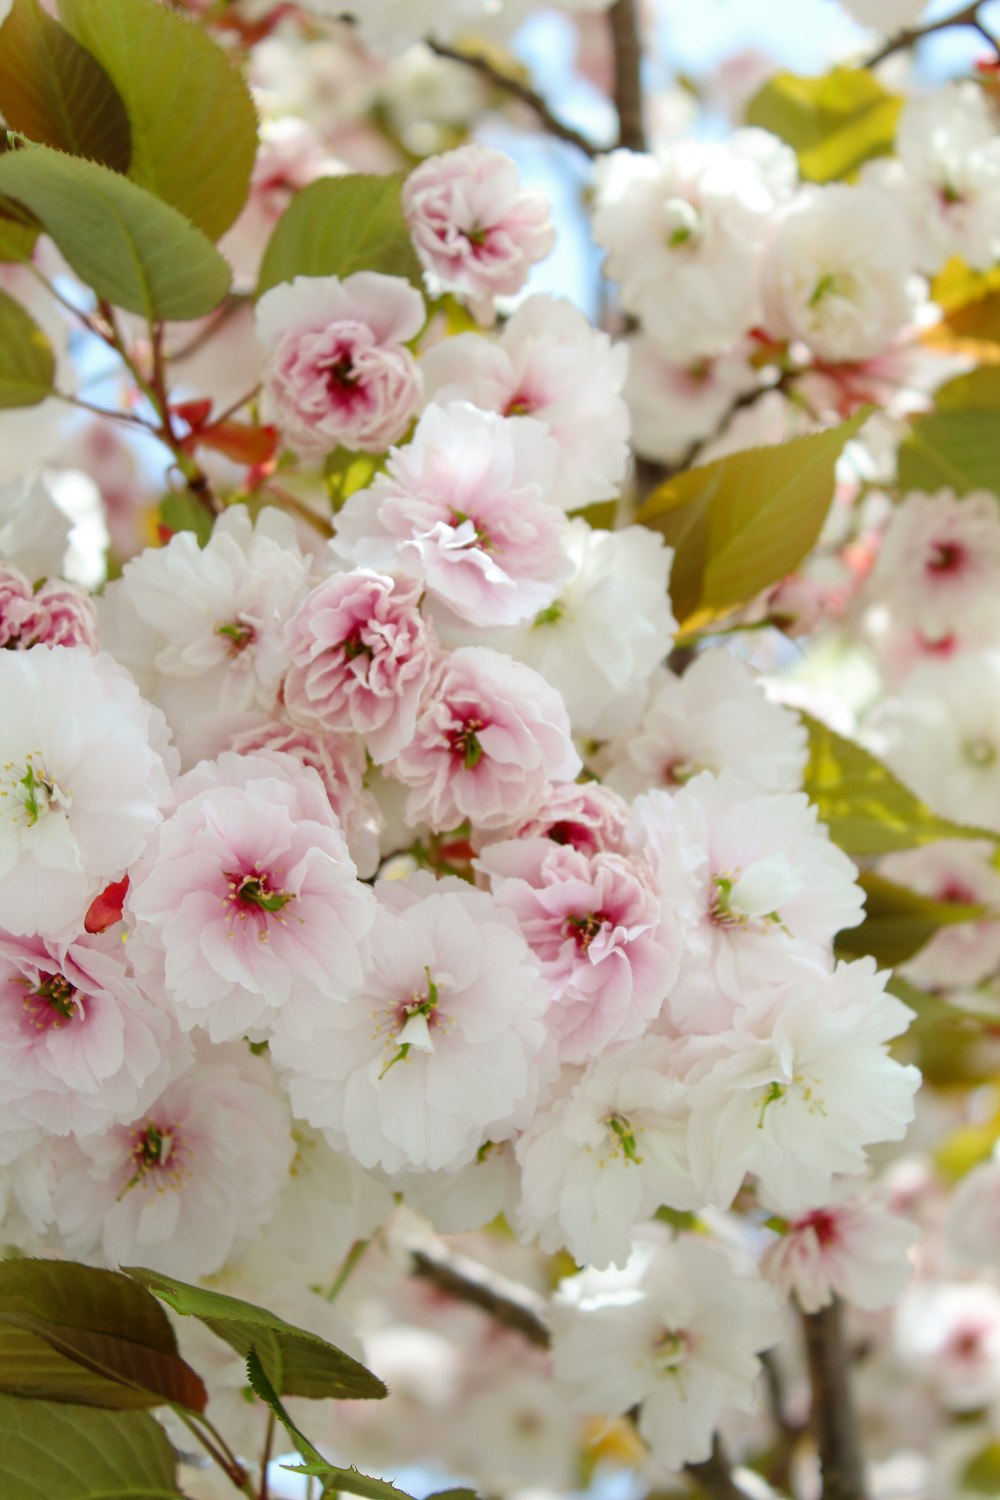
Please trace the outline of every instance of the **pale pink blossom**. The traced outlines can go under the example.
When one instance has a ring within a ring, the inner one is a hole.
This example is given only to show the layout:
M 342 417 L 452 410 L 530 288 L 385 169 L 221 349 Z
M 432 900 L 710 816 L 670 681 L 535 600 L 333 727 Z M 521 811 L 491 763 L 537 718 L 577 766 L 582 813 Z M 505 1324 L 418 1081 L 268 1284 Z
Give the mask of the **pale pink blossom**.
M 90 901 L 111 881 L 119 878 L 141 852 L 147 836 L 160 822 L 176 760 L 161 714 L 142 700 L 130 675 L 107 654 L 92 655 L 88 648 L 39 645 L 27 651 L 0 651 L 0 926 L 15 935 L 39 933 L 55 938 L 79 930 Z
M 205 1026 L 216 1042 L 252 1031 L 281 1029 L 307 1037 L 329 1009 L 341 1004 L 361 984 L 366 937 L 373 917 L 371 892 L 359 880 L 319 775 L 290 756 L 271 752 L 243 756 L 226 751 L 216 763 L 205 762 L 178 781 L 175 807 L 133 871 L 126 915 L 135 927 L 135 941 L 162 970 L 166 988 L 183 1027 Z
M 292 662 L 282 688 L 285 710 L 296 722 L 334 732 L 352 731 L 363 736 L 371 758 L 379 764 L 394 757 L 413 738 L 420 696 L 431 672 L 435 643 L 419 611 L 420 585 L 364 570 L 332 575 L 310 593 L 288 624 L 287 643 Z
M 527 415 L 544 422 L 558 446 L 559 458 L 553 498 L 568 511 L 616 496 L 627 472 L 629 418 L 622 394 L 628 356 L 624 344 L 613 344 L 608 335 L 593 327 L 580 311 L 564 300 L 538 294 L 521 304 L 506 324 L 497 342 L 471 332 L 445 339 L 427 351 L 421 360 L 429 399 L 443 405 L 453 400 L 469 400 L 479 408 L 507 415 Z
M 549 983 L 552 997 L 546 1020 L 564 1063 L 582 1063 L 600 1055 L 609 1045 L 639 1037 L 655 1019 L 678 972 L 681 941 L 656 892 L 650 873 L 636 860 L 614 853 L 585 854 L 537 837 L 489 845 L 477 865 L 489 875 L 498 903 L 513 912 Z
M 402 279 L 364 270 L 346 278 L 301 276 L 268 290 L 257 304 L 256 322 L 258 337 L 269 351 L 263 378 L 268 411 L 290 445 L 304 458 L 323 456 L 337 447 L 381 453 L 403 435 L 420 402 L 422 382 L 415 360 L 405 345 L 419 333 L 425 319 L 424 303 L 418 292 Z
M 943 925 L 936 930 L 916 955 L 901 965 L 902 972 L 915 983 L 926 988 L 948 988 L 978 984 L 1000 968 L 1000 874 L 992 863 L 995 847 L 983 840 L 945 840 L 923 848 L 900 852 L 884 857 L 879 870 L 888 878 L 938 902 L 983 905 L 997 914 L 991 918 Z
M 993 1283 L 979 1280 L 961 1283 L 956 1281 L 925 1281 L 915 1285 L 903 1296 L 896 1314 L 895 1339 L 898 1353 L 909 1368 L 934 1386 L 947 1409 L 958 1412 L 974 1412 L 1000 1397 L 1000 1292 Z
M 71 646 L 85 646 L 92 651 L 97 651 L 98 639 L 96 611 L 89 597 L 79 588 L 60 579 L 46 580 L 35 592 L 27 576 L 11 564 L 0 562 L 0 648 L 25 650 L 36 644 Z
M 186 1056 L 166 1011 L 149 1003 L 130 972 L 120 935 L 93 936 L 82 934 L 66 945 L 53 943 L 38 937 L 19 938 L 0 932 L 0 1112 L 43 1127 L 50 1135 L 87 1134 L 105 1129 L 116 1120 L 129 1120 L 160 1090 L 173 1066 Z
M 834 934 L 862 921 L 864 897 L 850 859 L 832 843 L 804 794 L 764 794 L 729 770 L 717 776 L 703 771 L 674 794 L 658 790 L 642 794 L 633 805 L 631 845 L 653 867 L 663 899 L 670 903 L 684 935 L 684 971 L 708 971 L 717 987 L 736 1003 L 749 983 L 781 981 L 786 964 L 802 960 L 827 968 Z
M 435 285 L 471 298 L 488 317 L 494 296 L 516 294 L 525 283 L 530 265 L 547 257 L 556 239 L 547 201 L 541 194 L 523 191 L 517 167 L 505 154 L 474 142 L 424 161 L 408 176 L 403 189 L 404 212 L 417 253 Z
M 557 449 L 542 424 L 525 417 L 503 417 L 458 401 L 445 407 L 430 405 L 421 418 L 411 442 L 391 454 L 387 473 L 378 475 L 370 488 L 353 494 L 338 515 L 333 550 L 358 566 L 411 576 L 424 586 L 447 621 L 457 618 L 480 627 L 513 624 L 532 618 L 552 602 L 572 568 L 562 546 L 566 526 L 565 515 L 548 500 L 555 472 Z
M 362 879 L 367 879 L 375 873 L 379 860 L 379 837 L 384 821 L 379 804 L 365 784 L 367 765 L 364 742 L 355 735 L 314 732 L 279 718 L 270 720 L 235 734 L 227 747 L 244 755 L 257 751 L 275 751 L 287 754 L 318 773 L 343 832 L 352 858 Z
M 531 817 L 510 832 L 511 837 L 520 839 L 547 838 L 559 845 L 569 845 L 587 855 L 603 852 L 625 853 L 629 805 L 613 790 L 597 781 L 563 782 L 555 784 L 542 807 Z
M 502 1139 L 534 1111 L 542 1078 L 551 1072 L 544 1019 L 549 991 L 536 962 L 512 919 L 498 908 L 490 896 L 453 879 L 436 882 L 425 876 L 402 882 L 383 882 L 372 936 L 371 959 L 361 991 L 344 1006 L 330 1008 L 325 1026 L 307 1043 L 276 1039 L 273 1055 L 291 1074 L 289 1086 L 295 1112 L 329 1133 L 334 1144 L 345 1144 L 362 1165 L 395 1172 L 408 1167 L 435 1171 L 468 1162 L 487 1140 Z
M 783 984 L 770 975 L 760 988 L 745 990 L 730 1029 L 709 1037 L 689 1036 L 676 1065 L 687 1086 L 690 1115 L 688 1141 L 693 1174 L 706 1200 L 725 1208 L 732 1203 L 747 1171 L 755 1173 L 766 1196 L 798 1213 L 825 1199 L 835 1174 L 859 1175 L 867 1165 L 866 1147 L 903 1137 L 914 1112 L 913 1098 L 921 1078 L 916 1068 L 895 1062 L 886 1044 L 907 1030 L 913 1013 L 885 990 L 888 972 L 876 973 L 874 959 L 839 964 L 831 974 L 806 964 L 787 972 Z
M 842 1193 L 831 1202 L 788 1221 L 761 1258 L 761 1272 L 787 1295 L 794 1293 L 804 1312 L 814 1313 L 831 1303 L 835 1295 L 871 1311 L 895 1302 L 913 1272 L 907 1253 L 919 1237 L 917 1226 L 895 1214 L 870 1195 L 847 1197 Z
M 909 493 L 894 511 L 868 583 L 869 598 L 888 604 L 895 626 L 918 630 L 924 639 L 934 644 L 954 635 L 971 644 L 989 644 L 1000 635 L 1000 516 L 995 495 L 979 489 L 958 499 L 952 490 L 943 490 L 934 495 Z
M 136 1263 L 190 1280 L 218 1271 L 229 1258 L 248 1246 L 271 1216 L 293 1160 L 294 1145 L 287 1105 L 275 1089 L 269 1067 L 239 1042 L 226 1047 L 202 1048 L 197 1062 L 129 1123 L 113 1126 L 107 1133 L 59 1143 L 55 1150 L 56 1179 L 54 1213 L 56 1226 L 72 1256 L 100 1256 L 110 1267 Z
M 573 780 L 582 767 L 571 737 L 568 717 L 560 696 L 536 672 L 486 647 L 463 647 L 444 658 L 427 688 L 414 739 L 389 767 L 390 773 L 411 789 L 406 813 L 410 823 L 426 822 L 435 832 L 453 828 L 467 819 L 476 829 L 502 829 L 536 814 L 547 800 L 554 782 Z

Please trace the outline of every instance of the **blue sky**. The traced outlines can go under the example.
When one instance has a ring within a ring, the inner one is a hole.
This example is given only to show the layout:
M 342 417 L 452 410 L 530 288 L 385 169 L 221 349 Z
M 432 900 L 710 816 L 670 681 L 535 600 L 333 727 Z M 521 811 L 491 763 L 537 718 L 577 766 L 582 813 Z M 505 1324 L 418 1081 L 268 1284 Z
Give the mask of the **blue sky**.
M 820 73 L 834 61 L 862 55 L 873 46 L 873 34 L 854 24 L 836 0 L 696 0 L 656 0 L 658 23 L 647 71 L 650 89 L 665 84 L 680 70 L 696 78 L 711 72 L 721 60 L 751 46 L 774 56 L 781 66 L 803 73 Z M 483 136 L 517 158 L 527 179 L 549 195 L 561 237 L 555 253 L 532 274 L 532 289 L 560 293 L 594 314 L 598 258 L 589 240 L 579 202 L 579 187 L 586 176 L 585 165 L 571 148 L 499 128 Z M 561 116 L 598 139 L 607 139 L 614 126 L 607 101 L 572 71 L 574 32 L 565 16 L 549 13 L 537 15 L 520 31 L 516 45 L 542 92 Z M 917 51 L 917 76 L 926 81 L 962 74 L 985 48 L 981 38 L 968 28 L 956 28 L 927 39 Z M 957 9 L 957 0 L 932 0 L 921 19 L 932 21 Z M 992 0 L 982 11 L 983 21 L 1000 34 L 1000 0 Z

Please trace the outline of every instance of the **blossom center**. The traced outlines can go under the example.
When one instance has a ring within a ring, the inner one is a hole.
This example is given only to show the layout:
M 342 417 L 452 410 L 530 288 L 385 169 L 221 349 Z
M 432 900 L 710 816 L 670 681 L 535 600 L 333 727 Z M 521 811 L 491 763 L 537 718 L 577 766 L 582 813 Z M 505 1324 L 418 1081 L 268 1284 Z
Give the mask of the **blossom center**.
M 228 653 L 230 657 L 238 656 L 255 642 L 256 636 L 255 626 L 245 621 L 237 619 L 232 621 L 216 625 L 215 633 L 228 641 Z
M 983 735 L 966 741 L 963 746 L 963 755 L 967 762 L 974 767 L 985 769 L 993 765 L 996 761 L 998 752 L 995 744 Z
M 83 1017 L 83 1008 L 76 998 L 77 988 L 60 973 L 40 974 L 38 984 L 32 987 L 27 979 L 19 980 L 28 990 L 23 1002 L 23 1010 L 28 1021 L 37 1031 L 60 1030 L 68 1020 Z
M 23 822 L 28 828 L 35 827 L 46 814 L 53 811 L 65 813 L 72 806 L 72 795 L 58 786 L 54 778 L 46 771 L 39 752 L 31 752 L 26 759 L 23 776 L 16 773 L 21 769 L 9 761 L 3 768 L 3 782 L 0 786 L 0 797 L 13 799 L 4 805 L 16 821 Z
M 186 1172 L 181 1139 L 174 1125 L 161 1125 L 148 1120 L 136 1128 L 131 1133 L 130 1159 L 132 1174 L 119 1195 L 119 1200 L 135 1186 L 151 1180 L 159 1191 L 180 1186 Z
M 666 203 L 664 213 L 666 245 L 671 249 L 679 249 L 691 244 L 700 237 L 701 219 L 698 210 L 687 199 L 673 198 Z
M 670 1374 L 676 1371 L 685 1361 L 690 1351 L 690 1335 L 684 1330 L 665 1328 L 659 1335 L 654 1346 L 653 1358 L 661 1373 Z
M 935 544 L 926 564 L 927 571 L 938 576 L 953 574 L 960 571 L 965 559 L 965 549 L 954 543 L 943 542 Z
M 460 757 L 466 770 L 474 769 L 482 759 L 484 752 L 477 732 L 486 726 L 482 720 L 473 718 L 465 721 L 453 732 L 450 738 L 451 751 L 456 757 Z
M 573 937 L 582 953 L 586 954 L 595 938 L 599 935 L 605 923 L 609 920 L 603 912 L 593 912 L 582 915 L 569 915 L 564 922 L 564 936 Z
M 433 1053 L 434 1045 L 430 1029 L 440 1021 L 437 1011 L 439 995 L 438 987 L 431 976 L 429 968 L 425 967 L 426 987 L 423 991 L 415 989 L 411 995 L 396 1006 L 393 1015 L 393 1023 L 397 1048 L 388 1058 L 379 1076 L 379 1081 L 396 1063 L 406 1060 L 412 1048 Z
M 280 914 L 287 905 L 296 899 L 295 894 L 284 890 L 272 881 L 272 875 L 255 865 L 250 872 L 223 872 L 228 888 L 223 903 L 231 914 L 238 914 L 240 922 L 245 922 L 249 916 L 259 923 L 258 939 L 262 942 L 268 942 L 267 918 L 274 915 L 279 923 L 284 923 L 285 918 Z
M 605 1123 L 616 1139 L 615 1154 L 621 1154 L 627 1163 L 642 1164 L 643 1158 L 638 1154 L 635 1128 L 629 1118 L 617 1112 L 606 1117 Z

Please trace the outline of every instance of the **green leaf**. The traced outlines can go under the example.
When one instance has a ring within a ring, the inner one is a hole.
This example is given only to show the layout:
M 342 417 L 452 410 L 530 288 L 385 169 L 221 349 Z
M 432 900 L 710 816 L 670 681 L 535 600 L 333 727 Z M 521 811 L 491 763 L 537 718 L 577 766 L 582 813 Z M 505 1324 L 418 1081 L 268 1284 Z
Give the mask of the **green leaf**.
M 794 571 L 816 543 L 833 498 L 836 460 L 871 412 L 867 407 L 839 426 L 776 446 L 753 448 L 681 473 L 656 489 L 640 508 L 636 520 L 661 533 L 676 552 L 671 577 L 671 597 L 675 614 L 685 630 L 697 629 L 727 615 Z
M 110 1412 L 0 1396 L 0 1466 L 4 1500 L 176 1500 L 175 1456 L 161 1425 L 143 1413 Z
M 227 263 L 210 242 L 174 209 L 110 169 L 45 147 L 35 145 L 0 155 L 0 193 L 24 206 L 39 219 L 74 271 L 98 296 L 117 306 L 152 319 L 186 320 L 201 317 L 217 306 L 229 289 L 231 274 Z
M 200 1413 L 208 1400 L 201 1378 L 180 1358 L 174 1330 L 156 1299 L 123 1275 L 66 1261 L 21 1259 L 0 1262 L 0 1390 L 5 1394 L 120 1409 L 151 1407 L 169 1402 Z
M 0 31 L 0 110 L 8 126 L 38 143 L 101 163 L 121 173 L 128 169 L 131 153 L 131 133 L 125 105 L 103 67 L 78 41 L 43 10 L 37 0 L 16 0 Z
M 106 69 L 125 103 L 131 127 L 132 148 L 129 177 L 172 206 L 211 239 L 217 239 L 233 223 L 246 201 L 257 147 L 257 116 L 247 85 L 232 61 L 195 20 L 153 0 L 58 0 L 61 19 L 77 39 Z
M 180 1314 L 195 1316 L 244 1358 L 256 1348 L 263 1370 L 279 1395 L 295 1395 L 313 1398 L 366 1399 L 385 1397 L 387 1390 L 381 1380 L 353 1358 L 309 1331 L 294 1327 L 267 1310 L 236 1298 L 187 1284 L 145 1268 L 124 1267 L 126 1274 L 154 1293 Z
M 852 177 L 865 161 L 891 153 L 903 99 L 887 91 L 870 71 L 839 67 L 820 77 L 805 77 L 786 72 L 775 75 L 755 94 L 746 111 L 747 123 L 768 130 L 790 145 L 797 153 L 801 175 L 808 180 L 821 183 Z
M 890 770 L 860 745 L 842 737 L 806 713 L 800 715 L 809 733 L 809 758 L 802 787 L 817 806 L 819 817 L 828 826 L 832 841 L 854 858 L 913 848 L 947 838 L 985 839 L 996 844 L 996 834 L 940 818 L 906 788 Z
M 997 439 L 997 428 L 1000 417 L 1000 365 L 986 365 L 945 383 L 935 394 L 935 411 L 912 419 L 911 431 L 901 445 L 898 458 L 898 480 L 902 491 L 916 490 L 932 493 L 947 487 L 962 495 L 978 489 L 992 490 L 1000 496 L 1000 443 Z
M 862 924 L 838 934 L 837 952 L 852 958 L 867 955 L 874 956 L 880 967 L 894 967 L 912 957 L 944 926 L 980 920 L 990 915 L 990 909 L 982 905 L 934 900 L 893 882 L 873 872 L 863 872 L 857 877 L 866 894 L 866 916 Z
M 362 269 L 406 278 L 421 291 L 423 287 L 422 272 L 407 229 L 401 206 L 401 175 L 384 176 L 352 175 L 318 180 L 296 194 L 274 230 L 263 257 L 257 295 L 296 276 L 336 276 L 343 278 Z
M 6 293 L 0 290 L 0 409 L 32 406 L 41 402 L 52 391 L 55 373 L 55 357 L 49 340 L 23 307 Z
M 160 504 L 159 513 L 163 525 L 173 532 L 190 531 L 196 535 L 200 547 L 204 547 L 211 536 L 214 522 L 212 515 L 204 504 L 189 492 L 181 492 L 166 497 Z
M 324 466 L 324 478 L 331 505 L 336 513 L 354 493 L 370 485 L 376 474 L 384 470 L 386 462 L 386 455 L 371 454 L 337 447 L 326 460 Z

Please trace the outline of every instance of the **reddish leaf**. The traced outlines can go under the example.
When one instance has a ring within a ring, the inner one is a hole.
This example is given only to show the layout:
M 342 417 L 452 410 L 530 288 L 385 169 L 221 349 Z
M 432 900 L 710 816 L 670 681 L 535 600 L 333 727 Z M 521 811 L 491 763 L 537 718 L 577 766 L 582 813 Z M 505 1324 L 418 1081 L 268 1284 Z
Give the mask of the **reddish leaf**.
M 277 450 L 279 439 L 277 429 L 272 426 L 254 426 L 233 421 L 223 421 L 197 434 L 198 443 L 222 454 L 237 463 L 255 465 L 268 462 Z
M 84 925 L 87 933 L 96 934 L 102 932 L 122 919 L 123 904 L 129 885 L 129 878 L 127 874 L 122 880 L 109 884 L 92 902 L 86 914 Z
M 211 398 L 199 398 L 193 400 L 176 404 L 171 408 L 173 413 L 178 416 L 194 431 L 199 431 L 206 423 L 211 413 L 213 403 Z

